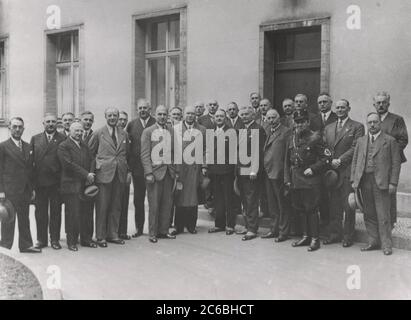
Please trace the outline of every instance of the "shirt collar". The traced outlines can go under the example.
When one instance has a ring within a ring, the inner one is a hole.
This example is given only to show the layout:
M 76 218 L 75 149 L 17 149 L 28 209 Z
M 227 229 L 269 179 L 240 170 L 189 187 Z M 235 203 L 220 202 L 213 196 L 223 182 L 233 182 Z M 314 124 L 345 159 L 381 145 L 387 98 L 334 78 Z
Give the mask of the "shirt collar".
M 69 137 L 80 149 L 81 147 L 80 146 L 80 142 L 77 141 L 70 136 Z
M 253 120 L 247 124 L 245 124 L 245 127 L 248 129 L 254 122 L 254 120 Z
M 341 127 L 343 127 L 349 118 L 350 117 L 347 117 L 343 120 L 338 119 L 337 123 L 340 122 L 341 122 Z
M 185 126 L 190 129 L 192 129 L 194 127 L 194 123 L 193 122 L 190 126 L 185 120 L 184 122 Z
M 329 120 L 328 119 L 331 113 L 331 110 L 327 111 L 329 112 L 322 113 L 322 114 L 323 119 L 325 115 L 325 120 Z
M 230 121 L 234 124 L 237 122 L 238 118 L 238 116 L 234 117 L 236 118 L 230 118 Z
M 389 112 L 387 111 L 386 113 L 380 116 L 381 120 L 381 122 L 384 121 L 387 116 Z
M 379 136 L 381 133 L 381 129 L 377 134 L 372 135 L 370 132 L 369 134 L 370 139 L 373 135 L 375 141 Z
M 20 142 L 22 146 L 22 140 L 17 140 L 12 137 L 10 137 L 14 143 L 17 147 L 20 147 Z

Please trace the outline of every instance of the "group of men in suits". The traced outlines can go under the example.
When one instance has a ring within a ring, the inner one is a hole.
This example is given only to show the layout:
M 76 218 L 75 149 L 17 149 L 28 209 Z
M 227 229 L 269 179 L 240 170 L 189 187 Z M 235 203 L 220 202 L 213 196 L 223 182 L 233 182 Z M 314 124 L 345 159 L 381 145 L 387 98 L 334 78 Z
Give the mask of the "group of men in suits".
M 271 229 L 261 238 L 284 242 L 294 234 L 302 237 L 291 244 L 295 247 L 308 246 L 308 252 L 320 249 L 320 227 L 326 232 L 325 245 L 341 242 L 343 247 L 350 247 L 354 241 L 355 209 L 347 202 L 351 192 L 358 192 L 363 202 L 365 222 L 370 241 L 363 251 L 381 248 L 386 256 L 392 253 L 391 231 L 396 219 L 396 195 L 401 163 L 406 161 L 404 151 L 408 141 L 407 128 L 402 117 L 389 112 L 390 95 L 382 91 L 374 97 L 375 111 L 367 115 L 367 135 L 363 125 L 349 117 L 351 106 L 347 99 L 339 99 L 332 110 L 333 101 L 328 93 L 320 94 L 317 101 L 319 113 L 309 110 L 307 96 L 298 93 L 294 99 L 284 99 L 280 112 L 274 108 L 268 99 L 262 99 L 258 93 L 250 94 L 250 106 L 240 106 L 231 101 L 223 111 L 215 99 L 206 104 L 207 114 L 202 101 L 183 109 L 158 106 L 151 117 L 149 100 L 139 99 L 137 103 L 138 118 L 128 122 L 128 114 L 112 107 L 105 110 L 106 125 L 93 133 L 94 114 L 85 111 L 77 122 L 72 112 L 62 115 L 63 131 L 57 132 L 57 117 L 47 113 L 43 120 L 44 131 L 32 138 L 30 144 L 23 142 L 24 120 L 18 117 L 10 120 L 10 139 L 0 144 L 0 200 L 9 199 L 16 209 L 19 228 L 19 247 L 21 252 L 39 252 L 48 245 L 48 233 L 52 249 L 60 250 L 61 206 L 65 204 L 65 229 L 69 249 L 77 252 L 79 243 L 86 248 L 107 247 L 107 243 L 122 245 L 132 237 L 127 234 L 129 185 L 133 181 L 136 232 L 134 238 L 142 236 L 145 222 L 144 202 L 147 194 L 149 209 L 149 241 L 155 243 L 160 239 L 173 239 L 185 230 L 195 235 L 199 204 L 207 203 L 215 218 L 215 225 L 208 233 L 241 234 L 243 242 L 257 238 L 259 216 L 267 215 L 273 219 Z M 181 153 L 197 139 L 202 140 L 203 158 L 190 162 L 175 162 L 175 154 Z M 2 221 L 0 246 L 11 248 L 14 237 L 15 221 Z M 29 205 L 32 200 L 36 206 L 37 244 L 33 246 L 29 224 Z M 213 162 L 207 163 L 206 129 L 213 132 Z M 98 195 L 91 199 L 84 192 L 87 186 L 98 186 Z M 236 217 L 239 213 L 244 215 L 245 226 L 236 230 Z M 234 133 L 237 142 L 234 163 L 230 140 Z M 257 162 L 241 160 L 241 151 L 247 156 L 257 156 Z M 224 161 L 217 161 L 221 153 L 218 141 L 222 136 Z

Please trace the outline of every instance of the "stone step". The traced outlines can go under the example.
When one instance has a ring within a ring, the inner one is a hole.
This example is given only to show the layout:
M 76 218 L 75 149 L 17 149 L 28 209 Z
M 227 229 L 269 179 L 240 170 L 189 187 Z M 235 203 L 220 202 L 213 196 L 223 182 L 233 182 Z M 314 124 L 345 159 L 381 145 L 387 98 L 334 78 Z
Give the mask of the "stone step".
M 393 231 L 393 247 L 398 249 L 411 250 L 411 218 L 399 215 L 398 221 Z M 363 214 L 357 211 L 356 218 L 356 225 L 355 242 L 367 243 L 367 237 L 363 216 Z M 199 219 L 209 221 L 213 221 L 214 219 L 203 206 L 199 206 Z M 263 217 L 259 219 L 259 224 L 260 228 L 270 228 L 271 219 Z M 243 226 L 244 224 L 244 219 L 242 215 L 237 215 L 237 224 Z

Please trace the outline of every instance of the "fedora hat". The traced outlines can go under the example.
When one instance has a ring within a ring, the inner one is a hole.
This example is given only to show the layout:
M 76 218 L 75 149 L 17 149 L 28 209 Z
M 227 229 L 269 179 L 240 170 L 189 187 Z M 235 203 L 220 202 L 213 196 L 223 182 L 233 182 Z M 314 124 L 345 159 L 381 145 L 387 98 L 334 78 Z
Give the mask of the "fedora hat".
M 91 186 L 87 186 L 84 191 L 84 197 L 87 199 L 92 199 L 96 197 L 99 192 L 99 188 L 95 185 L 89 185 Z
M 0 221 L 3 222 L 9 223 L 15 220 L 16 212 L 13 205 L 8 199 L 5 199 L 0 201 Z
M 348 203 L 351 209 L 355 210 L 358 209 L 362 212 L 363 212 L 363 200 L 361 192 L 359 188 L 357 188 L 357 190 L 349 194 L 348 201 Z
M 329 188 L 335 188 L 338 186 L 339 178 L 339 172 L 335 170 L 329 169 L 331 170 L 327 170 L 324 175 L 324 182 L 326 187 Z
M 357 188 L 356 192 L 355 193 L 355 199 L 356 201 L 357 207 L 361 212 L 365 212 L 363 210 L 363 198 L 362 193 L 360 188 Z

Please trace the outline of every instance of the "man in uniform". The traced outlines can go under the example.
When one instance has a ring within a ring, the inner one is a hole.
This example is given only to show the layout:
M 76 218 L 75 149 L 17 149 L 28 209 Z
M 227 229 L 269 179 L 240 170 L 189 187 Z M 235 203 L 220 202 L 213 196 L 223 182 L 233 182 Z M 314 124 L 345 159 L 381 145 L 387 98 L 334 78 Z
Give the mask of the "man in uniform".
M 400 116 L 396 114 L 392 113 L 388 111 L 390 106 L 390 95 L 386 92 L 381 92 L 376 94 L 374 98 L 374 106 L 377 112 L 381 118 L 381 131 L 393 137 L 397 142 L 399 146 L 399 150 L 401 159 L 401 163 L 405 163 L 407 160 L 405 156 L 404 151 L 408 143 L 408 137 L 407 128 L 404 119 Z M 390 209 L 391 217 L 391 223 L 393 227 L 397 220 L 397 204 L 396 193 L 391 195 L 391 205 Z
M 299 211 L 301 215 L 301 225 L 303 233 L 303 238 L 293 243 L 293 247 L 305 246 L 309 246 L 308 251 L 314 251 L 320 249 L 319 232 L 319 221 L 318 210 L 320 198 L 320 187 L 323 169 L 327 165 L 327 160 L 331 154 L 323 145 L 321 134 L 310 130 L 309 113 L 305 110 L 301 110 L 294 113 L 295 131 L 288 141 L 286 146 L 285 165 L 284 180 L 286 187 L 291 189 L 292 203 L 295 209 Z

